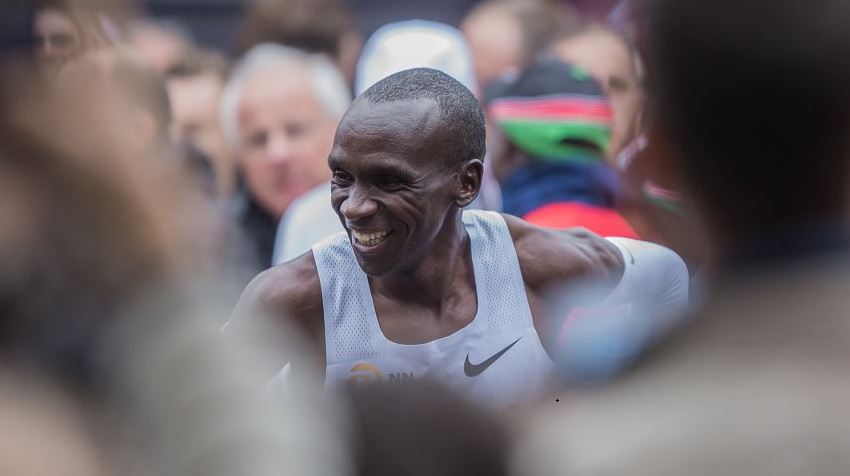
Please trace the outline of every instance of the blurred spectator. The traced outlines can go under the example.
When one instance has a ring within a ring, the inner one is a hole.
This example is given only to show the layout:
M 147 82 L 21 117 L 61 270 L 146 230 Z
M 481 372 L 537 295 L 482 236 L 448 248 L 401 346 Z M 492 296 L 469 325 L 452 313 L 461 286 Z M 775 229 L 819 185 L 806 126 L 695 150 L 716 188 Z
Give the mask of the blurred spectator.
M 22 372 L 5 369 L 0 374 L 0 426 L 3 430 L 0 434 L 0 473 L 19 476 L 46 476 L 60 474 L 71 476 L 106 476 L 114 471 L 94 433 L 94 427 L 81 416 L 81 404 L 66 393 Z
M 165 72 L 166 83 L 171 104 L 173 119 L 171 130 L 172 139 L 177 143 L 188 144 L 198 148 L 211 162 L 215 172 L 217 196 L 224 197 L 233 193 L 235 186 L 235 167 L 231 151 L 224 136 L 219 119 L 220 103 L 229 68 L 226 59 L 214 52 L 192 49 Z
M 288 393 L 274 396 L 264 391 L 259 369 L 267 365 L 260 356 L 249 351 L 258 341 L 243 342 L 224 338 L 214 322 L 214 315 L 228 312 L 204 284 L 202 222 L 209 214 L 184 185 L 185 178 L 159 161 L 137 156 L 136 146 L 123 143 L 136 122 L 115 120 L 124 109 L 114 91 L 102 92 L 102 81 L 85 88 L 65 82 L 58 91 L 43 90 L 28 82 L 17 84 L 15 107 L 0 109 L 0 266 L 0 357 L 6 369 L 34 371 L 82 404 L 78 407 L 60 394 L 58 405 L 30 385 L 0 377 L 0 415 L 5 433 L 13 431 L 14 439 L 0 442 L 4 474 L 52 474 L 199 475 L 348 474 L 348 458 L 331 406 L 317 406 L 322 400 L 314 394 L 317 385 L 306 383 Z M 80 121 L 79 104 L 88 104 L 85 121 Z M 79 424 L 74 417 L 78 408 L 84 421 Z
M 34 45 L 37 59 L 46 71 L 55 73 L 68 61 L 78 56 L 87 50 L 110 43 L 104 30 L 101 20 L 96 11 L 86 8 L 82 2 L 71 0 L 38 0 L 33 17 L 33 25 Z
M 427 476 L 431 475 L 452 476 L 482 475 L 499 476 L 506 474 L 506 454 L 511 442 L 505 428 L 495 417 L 473 402 L 469 402 L 443 387 L 424 379 L 400 384 L 374 384 L 357 387 L 350 391 L 355 427 L 353 442 L 356 449 L 355 458 L 360 476 Z
M 433 67 L 445 72 L 459 81 L 471 91 L 476 92 L 477 87 L 470 48 L 459 30 L 446 24 L 421 20 L 410 20 L 386 25 L 377 30 L 368 40 L 357 64 L 357 75 L 355 85 L 355 94 L 359 95 L 375 83 L 388 76 L 402 70 L 417 67 Z
M 556 33 L 571 28 L 576 22 L 574 12 L 558 2 L 549 0 L 489 0 L 481 3 L 472 10 L 464 21 L 461 28 L 469 42 L 475 63 L 475 73 L 482 91 L 492 81 L 506 74 L 516 74 L 534 59 L 549 43 Z
M 642 87 L 638 73 L 639 61 L 636 54 L 627 41 L 612 30 L 600 25 L 589 25 L 561 35 L 552 43 L 551 52 L 561 60 L 578 65 L 587 70 L 602 86 L 610 101 L 614 114 L 611 144 L 606 157 L 613 161 L 627 144 L 634 139 L 638 131 L 642 102 Z
M 144 59 L 156 72 L 163 74 L 176 64 L 187 55 L 192 46 L 192 40 L 188 33 L 177 23 L 162 21 L 142 20 L 131 25 L 128 37 L 128 43 L 139 52 Z
M 381 28 L 370 37 L 358 62 L 355 92 L 360 94 L 373 84 L 387 76 L 411 67 L 430 67 L 438 69 L 457 79 L 473 92 L 476 87 L 472 61 L 466 41 L 458 30 L 448 25 L 422 20 L 412 20 L 388 24 Z M 290 260 L 309 250 L 313 244 L 328 236 L 343 230 L 339 218 L 333 210 L 330 201 L 330 184 L 325 182 L 293 203 L 281 221 L 275 241 L 274 265 Z M 497 183 L 489 171 L 485 176 L 481 194 L 470 207 L 497 210 L 502 206 Z
M 362 45 L 362 37 L 357 28 L 356 19 L 344 0 L 256 0 L 245 14 L 238 43 L 238 53 L 243 54 L 258 45 L 265 43 L 277 44 L 301 50 L 309 53 L 326 55 L 339 68 L 349 85 L 353 82 L 355 65 Z
M 238 166 L 244 181 L 244 189 L 234 204 L 237 219 L 252 241 L 257 254 L 256 268 L 261 270 L 271 266 L 275 234 L 280 219 L 292 201 L 328 179 L 330 175 L 327 162 L 337 124 L 350 102 L 349 91 L 338 70 L 325 58 L 278 45 L 259 45 L 247 53 L 236 66 L 223 96 L 221 115 L 224 132 L 238 158 Z
M 673 339 L 656 349 L 629 377 L 611 385 L 561 396 L 562 409 L 544 414 L 534 435 L 525 443 L 516 463 L 517 474 L 744 475 L 847 474 L 850 468 L 846 402 L 850 395 L 845 366 L 850 356 L 850 321 L 846 312 L 850 293 L 850 231 L 848 227 L 848 166 L 850 118 L 850 29 L 850 4 L 842 0 L 825 0 L 816 6 L 791 0 L 753 1 L 652 0 L 649 5 L 647 72 L 650 80 L 658 160 L 681 173 L 686 192 L 696 205 L 713 254 L 712 291 L 702 312 Z
M 610 145 L 612 125 L 612 109 L 599 84 L 582 69 L 555 59 L 540 59 L 514 79 L 491 85 L 487 101 L 489 119 L 496 127 L 491 129 L 491 157 L 501 185 L 504 211 L 541 226 L 561 229 L 582 226 L 603 236 L 637 237 L 634 231 L 616 210 L 618 188 L 615 173 L 604 164 L 603 158 Z

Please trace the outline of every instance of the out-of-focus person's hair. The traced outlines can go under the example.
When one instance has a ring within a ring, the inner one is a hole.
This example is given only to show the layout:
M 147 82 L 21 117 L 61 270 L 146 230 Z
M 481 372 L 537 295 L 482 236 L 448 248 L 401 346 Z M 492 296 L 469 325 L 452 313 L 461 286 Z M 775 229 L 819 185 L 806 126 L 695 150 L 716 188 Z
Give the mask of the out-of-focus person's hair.
M 815 5 L 791 0 L 751 1 L 650 0 L 646 3 L 649 17 L 647 67 L 655 113 L 668 138 L 697 204 L 714 230 L 719 241 L 745 239 L 798 224 L 818 222 L 844 216 L 850 149 L 850 62 L 846 61 L 850 52 L 850 3 L 842 0 L 826 0 Z
M 356 20 L 352 11 L 343 0 L 257 0 L 247 11 L 241 25 L 237 43 L 237 54 L 242 55 L 260 44 L 269 43 L 279 44 L 312 53 L 327 55 L 340 69 L 347 79 L 351 79 L 354 73 L 353 69 L 362 43 Z
M 355 429 L 352 440 L 355 450 L 355 459 L 360 476 L 394 475 L 399 476 L 424 476 L 428 475 L 457 476 L 479 475 L 498 476 L 507 474 L 507 456 L 511 441 L 505 427 L 489 412 L 474 402 L 468 402 L 453 392 L 435 383 L 422 380 L 397 384 L 367 384 L 352 389 L 350 393 Z
M 575 12 L 562 2 L 551 0 L 489 0 L 479 4 L 471 10 L 464 21 L 462 28 L 469 38 L 477 62 L 482 61 L 479 50 L 486 47 L 482 42 L 486 43 L 487 38 L 500 35 L 498 31 L 486 31 L 497 27 L 496 19 L 506 16 L 515 22 L 519 37 L 514 40 L 519 44 L 511 44 L 510 49 L 515 51 L 490 52 L 502 56 L 501 60 L 511 62 L 515 71 L 489 71 L 483 64 L 476 67 L 482 87 L 486 87 L 489 82 L 502 74 L 516 72 L 532 61 L 542 51 L 546 48 L 557 33 L 573 28 L 578 22 Z M 495 77 L 486 77 L 495 73 Z M 511 55 L 510 59 L 506 55 Z
M 241 142 L 239 119 L 239 105 L 243 89 L 247 80 L 257 73 L 270 70 L 288 70 L 294 73 L 299 70 L 306 70 L 311 77 L 311 83 L 317 98 L 329 115 L 337 119 L 341 118 L 350 104 L 350 95 L 348 87 L 338 69 L 326 59 L 320 56 L 308 54 L 296 49 L 274 44 L 263 44 L 255 47 L 247 53 L 236 64 L 223 94 L 221 106 L 221 124 L 228 141 L 234 146 L 238 146 Z

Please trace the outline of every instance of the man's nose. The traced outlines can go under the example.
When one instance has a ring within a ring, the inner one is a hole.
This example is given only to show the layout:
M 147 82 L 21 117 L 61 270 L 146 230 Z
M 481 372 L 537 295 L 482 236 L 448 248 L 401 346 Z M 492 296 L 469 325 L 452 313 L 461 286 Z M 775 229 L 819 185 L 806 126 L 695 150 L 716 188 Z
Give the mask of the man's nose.
M 292 142 L 281 135 L 276 134 L 270 137 L 266 145 L 266 154 L 268 159 L 275 162 L 288 162 L 291 158 L 293 151 Z
M 360 187 L 355 186 L 351 193 L 342 203 L 340 207 L 340 212 L 347 222 L 354 222 L 375 214 L 378 208 L 377 203 L 368 196 L 368 191 Z

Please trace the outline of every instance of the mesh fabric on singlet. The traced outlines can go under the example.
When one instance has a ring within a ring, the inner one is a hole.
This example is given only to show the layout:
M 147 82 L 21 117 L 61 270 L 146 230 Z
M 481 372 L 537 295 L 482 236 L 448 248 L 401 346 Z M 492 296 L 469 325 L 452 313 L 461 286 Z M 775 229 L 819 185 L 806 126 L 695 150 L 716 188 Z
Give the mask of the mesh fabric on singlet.
M 321 285 L 324 309 L 326 353 L 326 386 L 330 388 L 378 380 L 393 383 L 424 377 L 434 378 L 458 389 L 474 399 L 498 406 L 522 403 L 537 397 L 549 386 L 553 367 L 534 328 L 514 245 L 504 219 L 497 213 L 465 210 L 462 221 L 469 236 L 477 296 L 477 312 L 472 322 L 453 334 L 423 344 L 407 345 L 395 343 L 385 337 L 378 322 L 367 277 L 358 265 L 347 234 L 341 233 L 316 244 L 313 250 Z

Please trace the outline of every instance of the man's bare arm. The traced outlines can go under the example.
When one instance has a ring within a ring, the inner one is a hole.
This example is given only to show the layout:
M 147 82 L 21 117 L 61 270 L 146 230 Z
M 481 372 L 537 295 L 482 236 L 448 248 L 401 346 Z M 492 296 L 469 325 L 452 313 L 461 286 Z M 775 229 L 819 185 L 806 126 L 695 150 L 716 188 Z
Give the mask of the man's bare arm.
M 507 223 L 515 245 L 524 281 L 527 287 L 536 293 L 543 292 L 553 285 L 559 285 L 576 280 L 592 280 L 602 288 L 610 290 L 616 286 L 622 276 L 624 265 L 622 254 L 612 243 L 583 228 L 575 228 L 567 230 L 553 230 L 541 228 L 509 215 L 503 215 Z
M 623 238 L 601 238 L 580 228 L 563 232 L 542 230 L 513 217 L 507 218 L 512 229 L 538 332 L 548 352 L 569 379 L 593 379 L 607 377 L 625 368 L 645 349 L 686 317 L 689 300 L 687 266 L 676 253 L 660 245 Z

